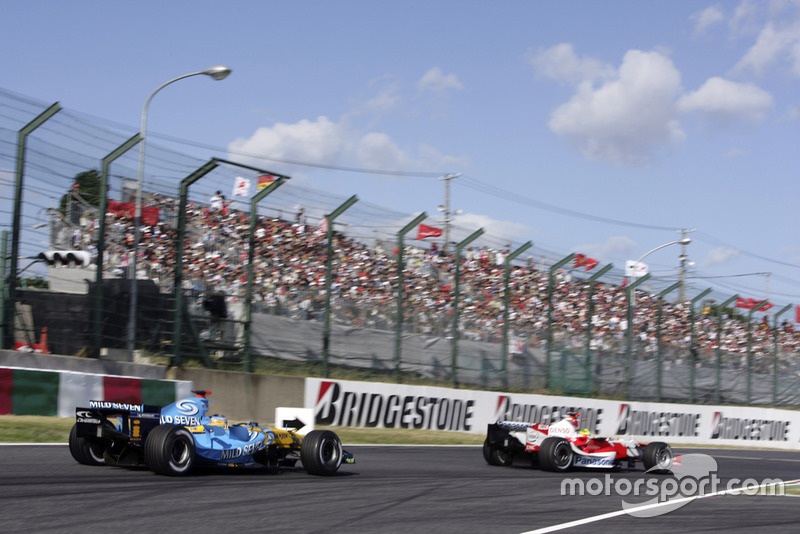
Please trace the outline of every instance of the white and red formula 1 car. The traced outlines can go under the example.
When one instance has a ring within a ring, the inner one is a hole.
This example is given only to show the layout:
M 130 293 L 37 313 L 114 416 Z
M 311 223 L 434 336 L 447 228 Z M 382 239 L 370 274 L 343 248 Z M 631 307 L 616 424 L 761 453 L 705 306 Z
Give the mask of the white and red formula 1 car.
M 496 466 L 510 466 L 517 456 L 529 455 L 533 464 L 549 471 L 563 472 L 573 468 L 618 468 L 626 464 L 628 468 L 634 468 L 636 462 L 641 462 L 647 472 L 668 473 L 673 465 L 673 452 L 668 444 L 661 442 L 641 443 L 636 441 L 592 436 L 588 430 L 578 430 L 579 414 L 572 413 L 552 425 L 502 421 L 488 425 L 487 436 L 483 446 L 483 455 L 488 464 Z

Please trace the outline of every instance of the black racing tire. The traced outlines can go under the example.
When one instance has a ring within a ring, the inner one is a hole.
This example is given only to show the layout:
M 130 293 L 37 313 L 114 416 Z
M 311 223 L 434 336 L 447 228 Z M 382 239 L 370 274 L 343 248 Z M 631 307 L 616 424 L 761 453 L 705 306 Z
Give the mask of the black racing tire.
M 652 442 L 647 444 L 643 452 L 642 460 L 646 471 L 653 473 L 669 473 L 673 464 L 674 456 L 672 449 L 668 444 L 661 442 Z
M 72 456 L 79 464 L 94 466 L 104 465 L 103 447 L 99 443 L 92 441 L 88 438 L 77 435 L 77 423 L 72 428 L 69 435 L 69 449 Z
M 195 445 L 194 438 L 189 430 L 182 426 L 167 424 L 154 427 L 149 433 L 145 442 L 145 462 L 150 470 L 158 474 L 172 476 L 182 476 L 187 474 L 193 466 L 195 458 Z
M 483 448 L 483 455 L 485 460 L 489 465 L 505 467 L 511 465 L 513 461 L 513 456 L 508 449 L 491 445 L 488 438 L 484 441 Z
M 569 470 L 572 466 L 574 458 L 574 453 L 570 444 L 567 440 L 557 437 L 549 437 L 544 439 L 539 448 L 538 457 L 540 465 L 544 470 L 558 472 L 564 472 Z
M 335 433 L 329 430 L 313 430 L 304 436 L 301 445 L 300 456 L 302 464 L 307 473 L 314 475 L 332 475 L 337 472 L 343 460 L 344 455 L 341 441 Z

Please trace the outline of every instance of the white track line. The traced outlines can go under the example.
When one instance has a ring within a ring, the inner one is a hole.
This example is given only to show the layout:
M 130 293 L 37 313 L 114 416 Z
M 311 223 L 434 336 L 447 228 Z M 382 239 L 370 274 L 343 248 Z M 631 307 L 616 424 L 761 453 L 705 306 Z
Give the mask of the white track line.
M 563 530 L 628 514 L 631 512 L 639 512 L 666 506 L 672 506 L 698 499 L 724 495 L 743 491 L 744 486 L 723 490 L 712 493 L 678 498 L 656 503 L 647 504 L 625 510 L 619 510 L 569 522 L 555 525 L 521 533 L 522 534 L 544 534 Z M 784 482 L 785 485 L 797 484 L 800 483 L 800 479 Z M 775 485 L 773 484 L 763 484 L 757 487 L 759 490 L 765 487 Z M 748 492 L 757 488 L 750 486 L 746 488 Z

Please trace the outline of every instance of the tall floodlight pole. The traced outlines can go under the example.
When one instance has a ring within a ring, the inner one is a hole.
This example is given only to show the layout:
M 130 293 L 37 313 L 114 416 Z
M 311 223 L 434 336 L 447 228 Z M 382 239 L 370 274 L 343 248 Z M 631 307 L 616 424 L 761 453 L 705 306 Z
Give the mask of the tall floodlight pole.
M 686 253 L 686 247 L 691 241 L 686 235 L 687 233 L 696 231 L 694 229 L 688 230 L 687 228 L 679 231 L 682 234 L 683 238 L 679 241 L 681 245 L 680 266 L 680 282 L 679 301 L 682 305 L 685 301 L 685 284 L 688 260 L 688 257 Z
M 444 242 L 442 250 L 443 254 L 447 252 L 450 236 L 451 213 L 450 208 L 450 181 L 461 176 L 461 173 L 456 173 L 454 174 L 446 174 L 438 179 L 445 181 L 445 203 L 442 210 L 444 214 Z
M 638 270 L 644 258 L 657 251 L 668 246 L 679 244 L 683 246 L 681 257 L 682 259 L 682 266 L 686 256 L 685 251 L 685 246 L 691 243 L 691 238 L 685 237 L 681 239 L 669 242 L 654 248 L 644 254 L 637 260 L 633 263 L 633 267 Z M 629 283 L 633 281 L 634 276 L 626 273 Z M 633 302 L 635 305 L 635 295 L 633 295 Z M 683 276 L 681 282 L 683 285 Z
M 135 344 L 137 301 L 137 268 L 138 252 L 141 236 L 142 196 L 146 140 L 147 117 L 149 105 L 154 96 L 165 87 L 173 83 L 186 78 L 201 75 L 211 76 L 215 80 L 224 80 L 231 72 L 231 68 L 219 65 L 200 71 L 182 75 L 165 82 L 149 95 L 144 104 L 141 117 L 140 138 L 140 145 L 135 203 L 134 230 L 134 243 L 129 275 L 131 281 L 128 332 L 128 356 L 132 361 Z M 180 264 L 175 267 L 181 269 Z

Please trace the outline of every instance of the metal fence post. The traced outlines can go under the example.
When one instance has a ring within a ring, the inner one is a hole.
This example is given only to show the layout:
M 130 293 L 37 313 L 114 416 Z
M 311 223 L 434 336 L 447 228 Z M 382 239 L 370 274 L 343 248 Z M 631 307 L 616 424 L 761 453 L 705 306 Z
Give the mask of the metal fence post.
M 273 192 L 287 181 L 289 177 L 270 172 L 263 173 L 268 174 L 277 178 L 251 198 L 250 209 L 248 245 L 248 267 L 245 300 L 245 316 L 243 334 L 244 341 L 243 360 L 244 368 L 246 372 L 252 372 L 253 368 L 251 354 L 251 340 L 252 302 L 254 271 L 255 234 L 257 223 L 257 205 L 264 198 Z
M 593 296 L 596 282 L 600 277 L 613 268 L 613 264 L 608 264 L 593 275 L 585 282 L 589 285 L 587 305 L 587 328 L 585 346 L 585 365 L 586 381 L 589 386 L 589 395 L 593 391 L 594 387 L 592 368 L 592 356 L 591 343 L 593 330 L 592 329 L 592 320 L 594 313 L 594 307 Z
M 102 342 L 103 307 L 103 272 L 105 241 L 106 221 L 105 215 L 108 210 L 108 178 L 110 164 L 140 142 L 142 134 L 138 133 L 103 158 L 101 166 L 101 176 L 99 196 L 100 204 L 98 208 L 98 226 L 96 271 L 93 319 L 93 344 L 91 353 L 94 358 L 98 358 Z
M 712 291 L 711 287 L 706 289 L 692 299 L 691 298 L 689 311 L 690 315 L 690 375 L 689 398 L 689 402 L 690 404 L 694 403 L 695 396 L 696 366 L 695 332 L 694 330 L 695 322 L 694 305 L 700 301 Z
M 175 245 L 176 249 L 176 256 L 173 285 L 175 302 L 173 332 L 173 365 L 181 366 L 182 326 L 184 311 L 182 283 L 183 285 L 183 255 L 186 227 L 186 214 L 188 202 L 188 187 L 210 172 L 218 166 L 218 160 L 212 158 L 211 160 L 182 180 L 179 189 L 179 204 L 177 237 Z
M 545 388 L 549 390 L 552 386 L 551 381 L 551 355 L 553 342 L 552 319 L 554 280 L 554 275 L 557 270 L 575 258 L 575 254 L 572 253 L 550 267 L 548 274 L 548 296 L 547 319 L 546 350 Z
M 526 250 L 532 246 L 532 242 L 528 241 L 516 250 L 507 255 L 504 261 L 504 309 L 502 335 L 503 336 L 502 349 L 502 358 L 501 365 L 503 385 L 504 389 L 508 387 L 507 367 L 509 348 L 509 342 L 508 337 L 509 333 L 510 313 L 510 265 L 513 260 Z
M 779 336 L 779 325 L 778 318 L 792 308 L 793 304 L 789 304 L 775 314 L 774 318 L 773 337 L 773 354 L 772 371 L 773 375 L 772 386 L 772 392 L 773 406 L 777 406 L 778 372 L 778 359 L 780 351 L 780 348 L 778 340 Z
M 6 308 L 3 315 L 2 331 L 0 335 L 0 348 L 12 348 L 14 343 L 14 315 L 15 311 L 17 276 L 21 226 L 23 184 L 27 139 L 30 134 L 62 109 L 59 103 L 55 103 L 18 131 L 14 204 L 12 220 L 11 251 L 8 275 L 6 280 L 7 290 L 5 304 Z
M 326 216 L 327 224 L 326 237 L 327 249 L 326 255 L 325 308 L 322 346 L 323 366 L 323 377 L 328 378 L 328 372 L 330 336 L 330 305 L 333 262 L 333 227 L 335 219 L 357 201 L 357 196 L 353 195 L 346 201 L 332 212 Z
M 717 306 L 718 324 L 716 359 L 716 380 L 715 397 L 714 402 L 718 404 L 720 402 L 721 394 L 721 349 L 723 330 L 723 310 L 736 300 L 740 296 L 737 294 Z
M 667 294 L 681 286 L 682 282 L 677 282 L 658 294 L 659 303 L 658 304 L 657 331 L 656 337 L 657 345 L 657 350 L 656 387 L 656 399 L 659 403 L 661 399 L 663 373 L 663 361 L 662 354 L 661 331 L 663 312 L 663 299 Z
M 403 290 L 404 282 L 403 273 L 404 269 L 403 254 L 403 236 L 428 216 L 423 212 L 411 221 L 398 232 L 397 272 L 398 276 L 397 299 L 397 308 L 395 338 L 394 349 L 394 368 L 393 373 L 397 382 L 400 382 L 401 342 L 403 321 Z
M 454 388 L 458 388 L 457 368 L 459 329 L 458 327 L 459 317 L 460 279 L 460 272 L 461 252 L 463 248 L 483 234 L 484 230 L 481 228 L 456 245 L 455 250 L 455 272 L 453 302 L 452 308 L 453 312 L 452 326 L 451 371 Z
M 628 397 L 632 399 L 633 373 L 633 361 L 632 348 L 634 325 L 634 306 L 635 288 L 642 284 L 651 277 L 649 272 L 636 281 L 630 284 L 625 288 L 628 306 L 627 309 L 626 356 L 627 364 L 625 372 L 627 393 Z

